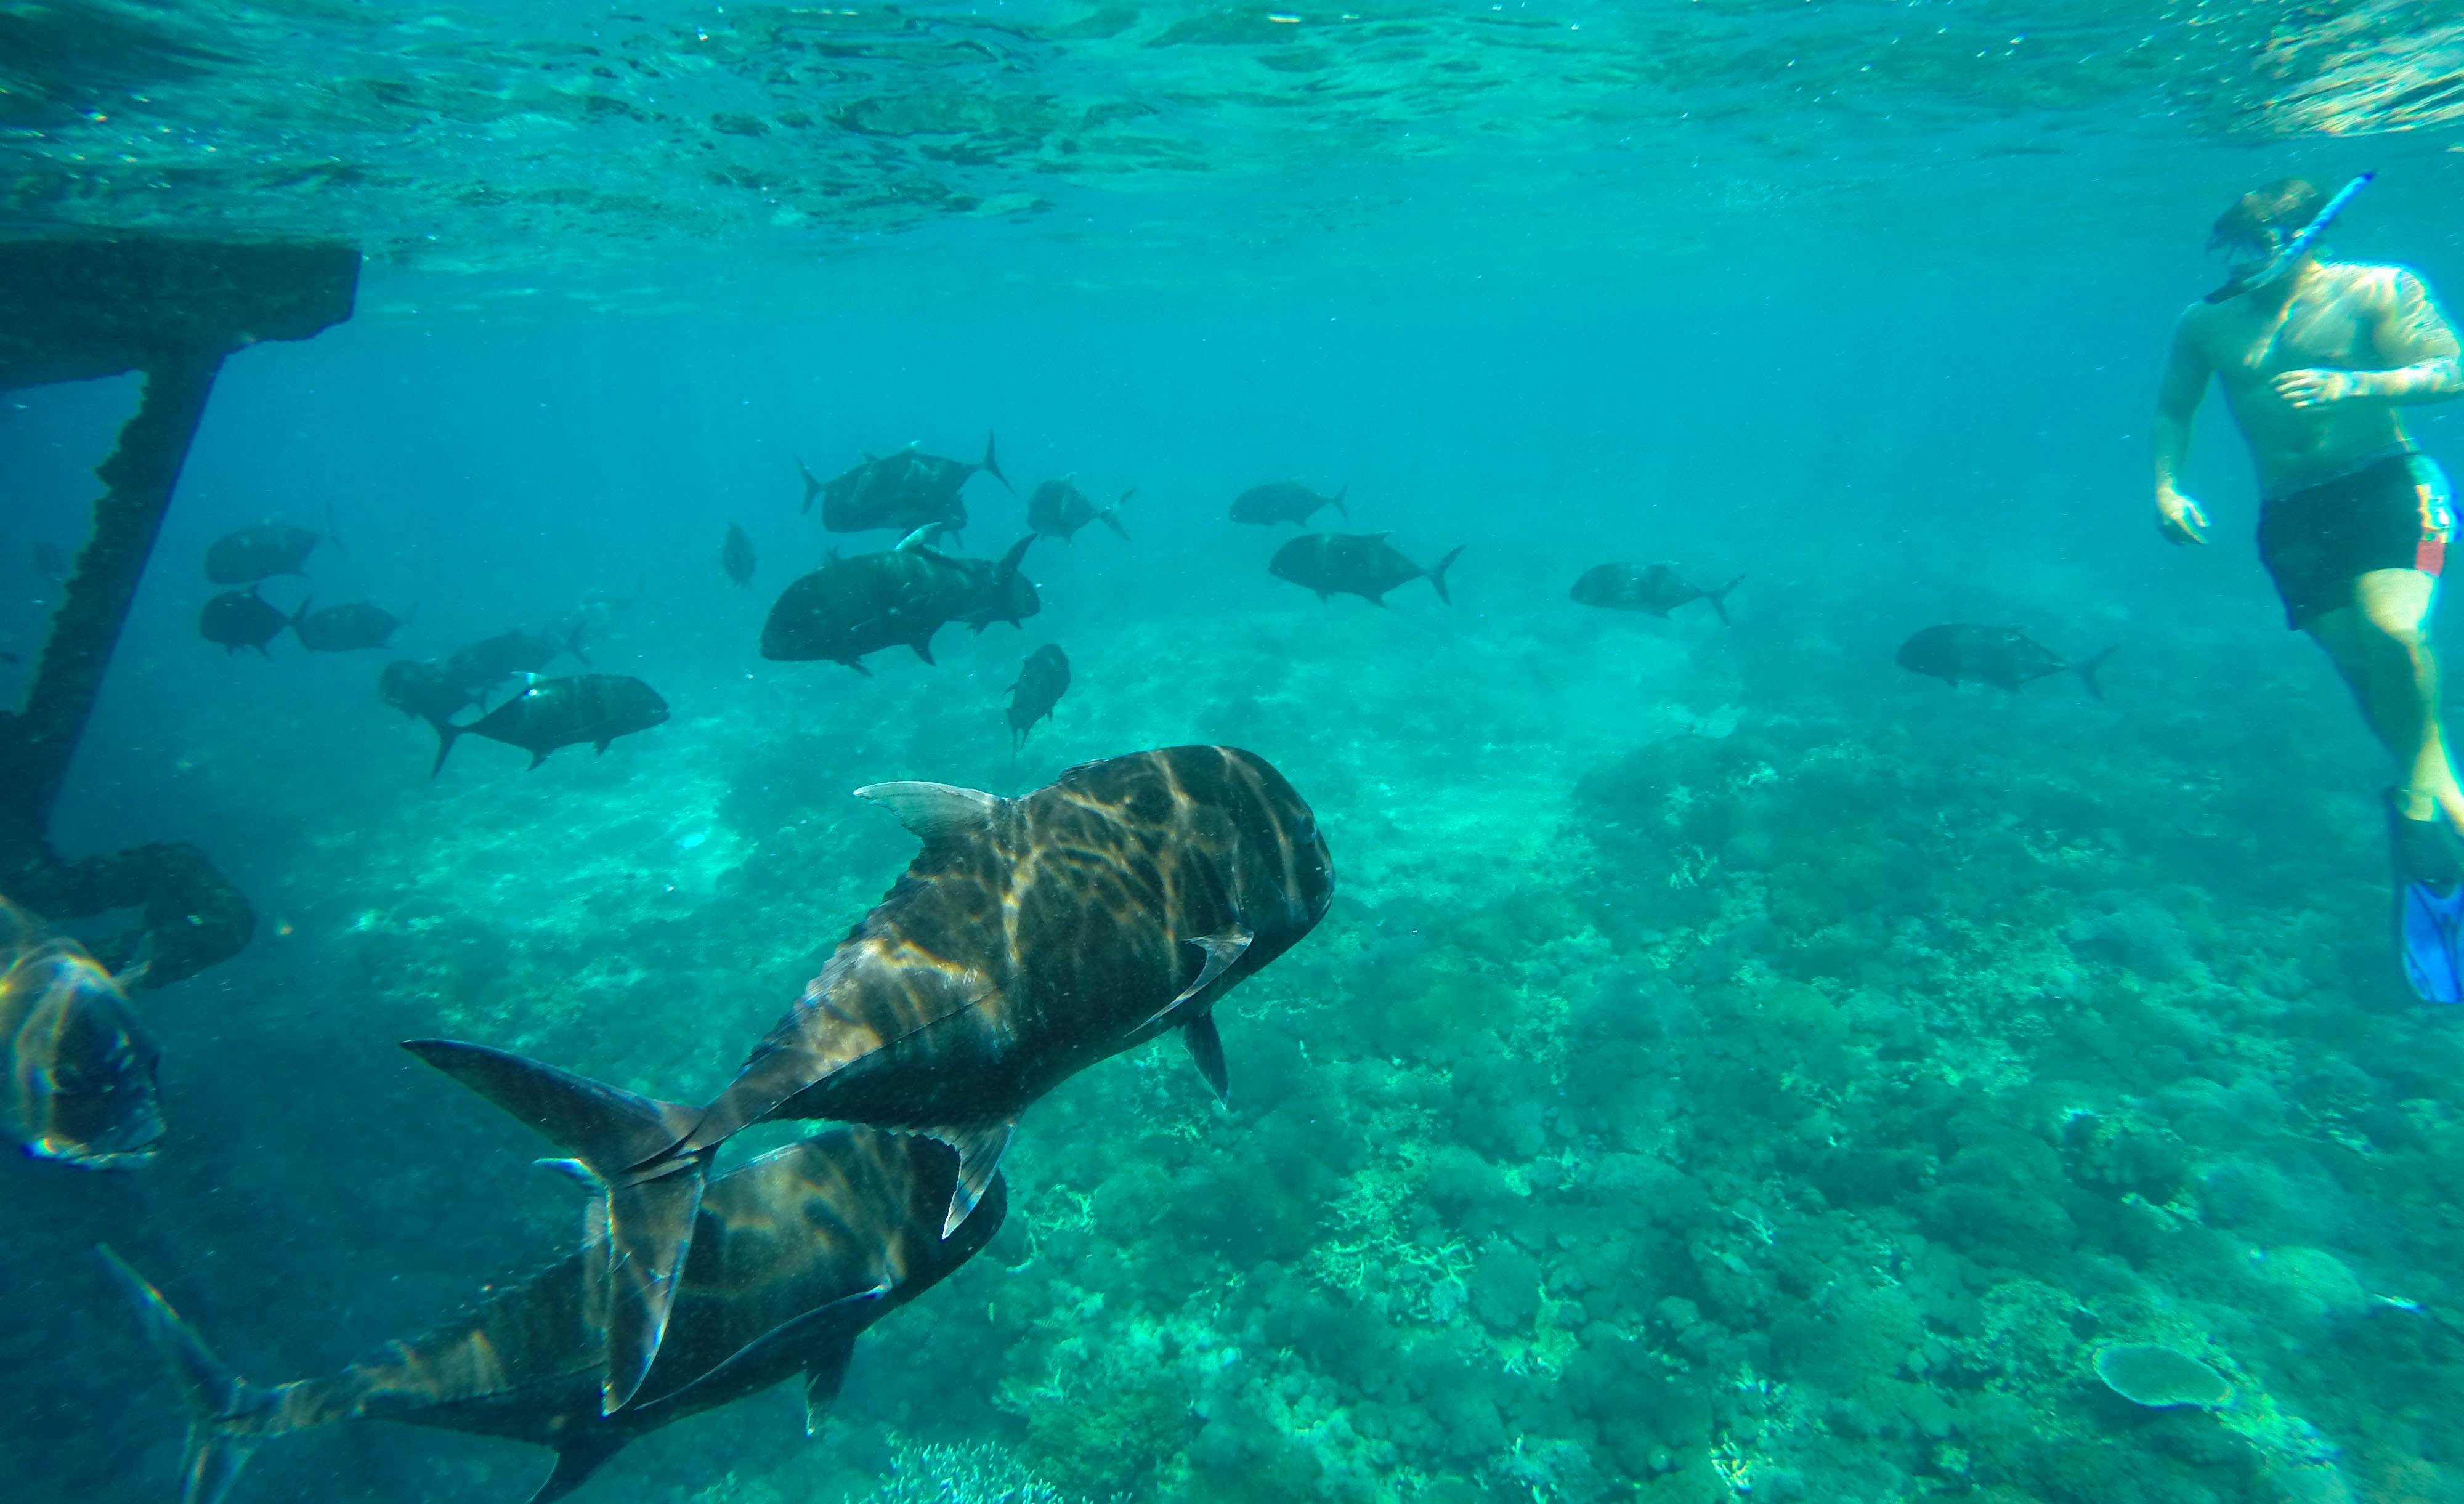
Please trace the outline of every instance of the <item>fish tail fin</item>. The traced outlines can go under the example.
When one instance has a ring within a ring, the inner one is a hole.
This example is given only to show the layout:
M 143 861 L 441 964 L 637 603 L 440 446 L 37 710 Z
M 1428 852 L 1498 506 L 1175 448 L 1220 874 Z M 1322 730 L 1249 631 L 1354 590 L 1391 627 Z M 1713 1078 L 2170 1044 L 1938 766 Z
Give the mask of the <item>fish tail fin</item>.
M 2096 653 L 2081 663 L 2072 665 L 2075 671 L 2079 675 L 2091 696 L 2101 701 L 2104 698 L 2097 677 L 2098 672 L 2118 648 L 2119 643 Z
M 803 499 L 799 512 L 809 512 L 815 501 L 821 493 L 824 486 L 809 470 L 800 457 L 795 457 L 795 464 L 803 486 Z
M 98 1253 L 135 1304 L 152 1343 L 163 1357 L 188 1410 L 189 1424 L 183 1471 L 183 1504 L 221 1504 L 266 1430 L 244 1424 L 275 1405 L 273 1392 L 247 1383 L 208 1347 L 201 1337 L 154 1287 L 107 1246 L 98 1245 Z
M 565 641 L 560 645 L 560 651 L 568 654 L 586 667 L 593 666 L 583 645 L 586 622 L 577 618 L 569 627 Z
M 994 434 L 988 430 L 986 448 L 980 469 L 991 474 L 1015 495 L 1015 489 L 998 466 Z
M 1330 500 L 1338 512 L 1349 521 L 1349 514 L 1346 501 L 1349 486 L 1348 480 Z
M 466 729 L 441 717 L 430 722 L 439 738 L 439 746 L 431 769 L 431 779 L 441 774 L 442 767 L 452 746 Z
M 1130 537 L 1118 516 L 1119 511 L 1137 493 L 1134 487 L 1121 494 L 1113 506 L 1097 512 L 1097 518 L 1127 542 Z
M 304 597 L 300 604 L 290 617 L 288 623 L 296 636 L 298 632 L 300 623 L 309 614 L 314 599 L 313 594 Z M 264 644 L 259 644 L 261 652 Z
M 1442 601 L 1451 605 L 1451 597 L 1445 582 L 1445 574 L 1463 552 L 1464 546 L 1460 545 L 1450 551 L 1425 573 Z
M 404 1048 L 522 1121 L 575 1158 L 605 1187 L 607 1202 L 609 1300 L 602 1413 L 614 1414 L 631 1401 L 658 1353 L 692 1238 L 712 1150 L 676 1152 L 702 1116 L 697 1110 L 635 1095 L 513 1054 L 457 1040 L 408 1040 Z
M 348 552 L 339 535 L 333 505 L 329 499 L 324 508 L 328 528 L 325 537 L 328 542 L 332 543 L 336 550 L 348 557 Z
M 1738 576 L 1714 591 L 1706 592 L 1705 599 L 1708 600 L 1724 625 L 1733 624 L 1725 605 L 1725 598 L 1748 577 Z

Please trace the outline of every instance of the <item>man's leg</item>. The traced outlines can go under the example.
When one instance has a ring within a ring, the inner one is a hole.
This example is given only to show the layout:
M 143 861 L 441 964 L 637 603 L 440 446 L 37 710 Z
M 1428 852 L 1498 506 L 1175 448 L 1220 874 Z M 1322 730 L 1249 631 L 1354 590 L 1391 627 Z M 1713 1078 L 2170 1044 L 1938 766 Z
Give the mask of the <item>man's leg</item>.
M 2391 569 L 2367 572 L 2356 580 L 2354 607 L 2325 614 L 2310 623 L 2310 634 L 2324 647 L 2352 689 L 2368 724 L 2396 760 L 2406 781 L 2398 791 L 2402 815 L 2421 820 L 2440 812 L 2464 834 L 2464 796 L 2448 757 L 2436 713 L 2438 699 L 2437 665 L 2428 641 L 2428 619 L 2435 589 L 2435 578 L 2416 570 Z

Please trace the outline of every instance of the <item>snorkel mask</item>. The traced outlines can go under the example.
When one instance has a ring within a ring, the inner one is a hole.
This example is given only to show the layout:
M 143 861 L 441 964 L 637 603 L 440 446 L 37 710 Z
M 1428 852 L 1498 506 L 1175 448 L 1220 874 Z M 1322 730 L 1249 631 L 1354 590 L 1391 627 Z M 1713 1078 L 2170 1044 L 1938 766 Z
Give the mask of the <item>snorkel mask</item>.
M 2225 285 L 2206 295 L 2205 301 L 2214 305 L 2280 281 L 2310 250 L 2357 193 L 2372 180 L 2374 173 L 2363 173 L 2345 184 L 2305 226 L 2288 237 L 2279 230 L 2266 229 L 2263 241 L 2244 238 L 2222 244 L 2211 241 L 2211 249 L 2227 250 L 2234 255 L 2235 271 Z

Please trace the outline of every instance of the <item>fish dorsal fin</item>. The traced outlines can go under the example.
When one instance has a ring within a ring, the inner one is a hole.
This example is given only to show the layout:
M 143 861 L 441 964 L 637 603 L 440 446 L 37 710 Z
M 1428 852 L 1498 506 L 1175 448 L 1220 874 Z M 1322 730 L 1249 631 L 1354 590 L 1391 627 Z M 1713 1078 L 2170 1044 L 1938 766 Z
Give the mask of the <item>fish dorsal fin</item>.
M 601 1430 L 586 1433 L 558 1449 L 555 1470 L 530 1500 L 528 1504 L 549 1504 L 574 1492 L 631 1439 L 623 1432 Z
M 1196 1065 L 1221 1101 L 1228 1103 L 1228 1077 L 1221 1040 L 1210 1009 L 1192 1017 L 1181 1029 L 1182 1040 Z
M 919 781 L 892 781 L 866 786 L 855 791 L 856 796 L 889 808 L 907 828 L 930 846 L 988 828 L 1007 801 L 987 793 L 943 784 Z
M 1254 932 L 1238 924 L 1219 934 L 1188 938 L 1184 943 L 1199 947 L 1204 953 L 1204 962 L 1198 976 L 1189 986 L 1146 1022 L 1149 1027 L 1168 1017 L 1210 985 L 1241 958 L 1254 939 Z
M 1383 541 L 1391 537 L 1392 534 L 1391 530 L 1373 533 L 1365 536 L 1372 541 Z
M 1016 1118 L 991 1124 L 970 1127 L 923 1130 L 956 1149 L 960 1157 L 957 1175 L 941 1235 L 945 1241 L 968 1218 L 988 1188 L 1016 1128 Z

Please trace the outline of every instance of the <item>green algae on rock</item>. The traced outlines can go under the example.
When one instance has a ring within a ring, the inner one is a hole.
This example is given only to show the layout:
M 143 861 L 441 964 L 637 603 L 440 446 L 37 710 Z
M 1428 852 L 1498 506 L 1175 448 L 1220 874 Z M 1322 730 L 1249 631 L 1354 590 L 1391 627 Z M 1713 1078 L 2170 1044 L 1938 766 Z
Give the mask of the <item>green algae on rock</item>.
M 2191 1406 L 2207 1408 L 2221 1408 L 2233 1402 L 2233 1385 L 2207 1363 L 2168 1346 L 2151 1343 L 2114 1343 L 2099 1349 L 2093 1361 L 2098 1377 L 2112 1390 L 2136 1404 L 2153 1408 Z

